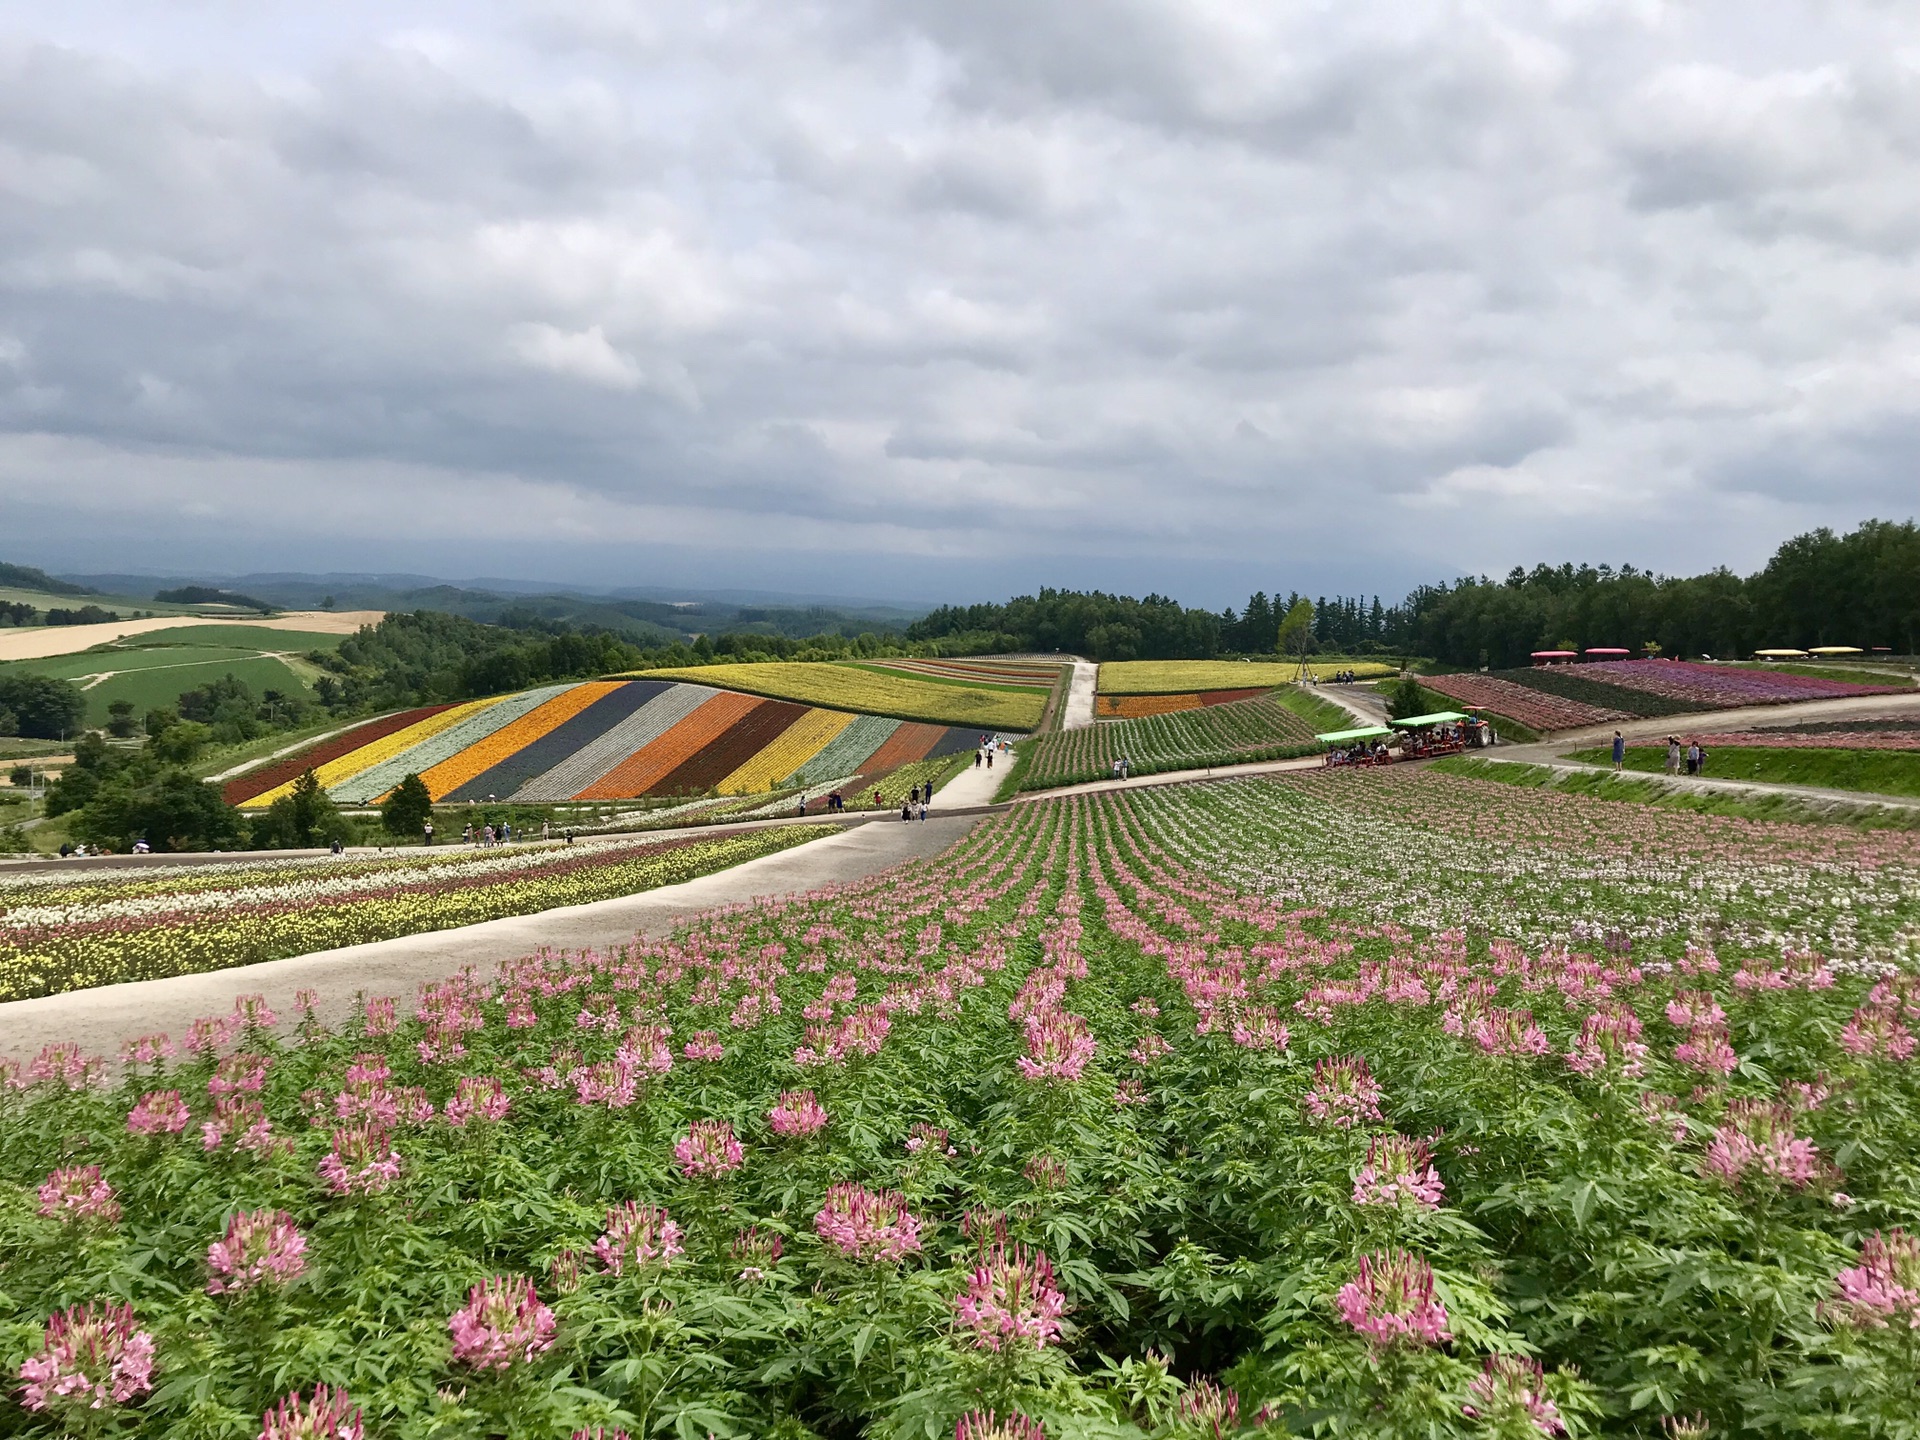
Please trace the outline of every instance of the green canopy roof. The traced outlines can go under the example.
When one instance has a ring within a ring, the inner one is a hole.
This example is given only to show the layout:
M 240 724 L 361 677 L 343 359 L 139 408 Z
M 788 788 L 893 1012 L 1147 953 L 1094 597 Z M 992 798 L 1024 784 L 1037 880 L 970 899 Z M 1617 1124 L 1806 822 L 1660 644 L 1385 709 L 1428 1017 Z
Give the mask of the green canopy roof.
M 1470 717 L 1462 712 L 1446 711 L 1394 720 L 1390 722 L 1394 727 L 1409 727 L 1414 728 L 1434 725 L 1467 721 Z
M 1315 735 L 1316 741 L 1330 744 L 1386 737 L 1390 736 L 1393 732 L 1385 726 L 1376 726 Z

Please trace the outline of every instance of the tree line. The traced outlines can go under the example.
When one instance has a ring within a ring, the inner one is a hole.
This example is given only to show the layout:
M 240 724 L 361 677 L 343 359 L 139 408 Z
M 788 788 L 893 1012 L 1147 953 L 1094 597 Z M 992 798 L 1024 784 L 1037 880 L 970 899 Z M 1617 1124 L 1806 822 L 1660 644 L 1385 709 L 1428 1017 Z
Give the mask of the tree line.
M 1759 572 L 1745 578 L 1724 567 L 1696 576 L 1668 576 L 1626 565 L 1594 564 L 1516 567 L 1500 581 L 1483 576 L 1420 586 L 1397 605 L 1368 596 L 1334 597 L 1256 592 L 1243 609 L 1209 613 L 1154 594 L 1141 598 L 1049 588 L 1002 603 L 941 607 L 908 627 L 908 638 L 977 645 L 981 650 L 1074 652 L 1100 660 L 1205 658 L 1274 653 L 1285 617 L 1311 605 L 1310 647 L 1321 653 L 1423 656 L 1459 666 L 1523 666 L 1534 650 L 1615 646 L 1679 656 L 1745 657 L 1757 648 L 1846 645 L 1920 654 L 1920 528 L 1913 522 L 1868 521 L 1845 535 L 1821 528 L 1785 541 Z

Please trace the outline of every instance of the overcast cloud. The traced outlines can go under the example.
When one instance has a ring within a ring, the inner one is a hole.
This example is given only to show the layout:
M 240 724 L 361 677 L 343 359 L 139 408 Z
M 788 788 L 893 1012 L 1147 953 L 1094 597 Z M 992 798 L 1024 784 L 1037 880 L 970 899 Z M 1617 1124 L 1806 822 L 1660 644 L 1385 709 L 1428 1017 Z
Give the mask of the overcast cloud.
M 1793 530 L 1920 510 L 1920 9 L 1908 4 L 1519 0 L 1510 4 L 1273 4 L 1148 0 L 555 0 L 466 4 L 172 0 L 170 4 L 0 0 L 0 557 L 72 569 L 380 568 L 975 599 L 1054 580 L 1224 604 L 1255 586 L 1379 590 L 1546 557 L 1751 568 Z

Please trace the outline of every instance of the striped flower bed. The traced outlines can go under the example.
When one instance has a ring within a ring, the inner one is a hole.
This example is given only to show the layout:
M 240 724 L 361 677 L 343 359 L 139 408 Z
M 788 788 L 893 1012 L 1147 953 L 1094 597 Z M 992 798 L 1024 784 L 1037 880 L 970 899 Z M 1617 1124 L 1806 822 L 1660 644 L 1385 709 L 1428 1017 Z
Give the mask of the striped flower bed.
M 309 768 L 317 768 L 452 708 L 442 705 L 403 711 L 352 727 L 330 738 L 308 746 L 274 764 L 254 770 L 228 782 L 223 788 L 223 797 L 228 804 L 241 805 L 266 792 L 291 783 Z
M 1575 676 L 1648 693 L 1698 709 L 1721 709 L 1819 699 L 1894 693 L 1911 689 L 1903 686 L 1868 686 L 1776 671 L 1665 660 L 1630 660 L 1565 666 Z
M 1920 729 L 1884 729 L 1842 730 L 1813 732 L 1775 729 L 1761 729 L 1706 734 L 1698 737 L 1700 743 L 1710 748 L 1749 747 L 1795 749 L 1896 750 L 1920 751 Z
M 817 786 L 858 776 L 874 780 L 903 766 L 972 749 L 983 731 L 909 722 L 657 679 L 613 680 L 545 686 L 506 697 L 416 711 L 354 729 L 233 784 L 240 803 L 262 807 L 285 792 L 309 765 L 333 800 L 350 804 L 376 803 L 408 774 L 419 774 L 437 802 L 561 803 L 709 793 L 745 797 Z

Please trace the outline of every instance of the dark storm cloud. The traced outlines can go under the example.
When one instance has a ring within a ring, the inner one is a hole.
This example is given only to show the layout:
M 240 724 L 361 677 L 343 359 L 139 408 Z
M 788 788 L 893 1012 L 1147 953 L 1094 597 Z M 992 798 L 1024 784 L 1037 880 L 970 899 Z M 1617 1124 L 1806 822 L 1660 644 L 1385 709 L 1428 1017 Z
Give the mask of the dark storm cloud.
M 576 556 L 581 578 L 712 577 L 837 588 L 849 554 L 928 597 L 1055 579 L 1130 589 L 1185 583 L 1216 604 L 1257 583 L 1389 588 L 1430 576 L 1579 554 L 1679 567 L 1751 563 L 1791 527 L 1911 511 L 1919 346 L 1920 21 L 1896 6 L 1612 3 L 1243 6 L 1222 0 L 678 6 L 610 0 L 330 7 L 189 0 L 163 24 L 121 0 L 81 0 L 57 13 L 0 0 L 0 494 L 12 546 L 101 570 L 170 546 L 197 564 L 346 563 L 408 534 L 413 568 L 553 574 L 554 556 Z

